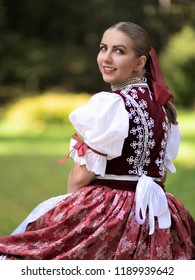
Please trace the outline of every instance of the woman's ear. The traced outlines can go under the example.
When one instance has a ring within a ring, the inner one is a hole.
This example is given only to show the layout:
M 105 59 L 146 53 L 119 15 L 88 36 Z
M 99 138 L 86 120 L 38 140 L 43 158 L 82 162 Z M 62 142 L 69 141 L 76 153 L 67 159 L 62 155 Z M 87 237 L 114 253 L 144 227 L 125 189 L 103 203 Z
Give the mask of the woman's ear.
M 146 63 L 147 59 L 147 58 L 144 54 L 142 57 L 141 55 L 138 59 L 138 62 L 135 68 L 136 71 L 139 71 L 143 69 Z

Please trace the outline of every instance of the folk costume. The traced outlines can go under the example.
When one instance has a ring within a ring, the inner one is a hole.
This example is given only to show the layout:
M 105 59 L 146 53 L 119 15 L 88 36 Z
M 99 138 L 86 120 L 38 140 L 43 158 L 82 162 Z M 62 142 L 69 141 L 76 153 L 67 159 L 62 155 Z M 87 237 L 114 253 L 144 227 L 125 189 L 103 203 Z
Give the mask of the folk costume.
M 129 78 L 112 88 L 112 92 L 101 92 L 94 95 L 87 104 L 77 109 L 70 114 L 70 120 L 78 134 L 82 136 L 82 140 L 76 133 L 71 140 L 70 147 L 70 155 L 78 165 L 86 165 L 88 170 L 94 172 L 96 176 L 91 184 L 82 188 L 74 193 L 53 198 L 39 205 L 15 231 L 9 236 L 0 238 L 0 251 L 3 259 L 18 259 L 87 260 L 140 260 L 166 260 L 193 259 L 195 255 L 195 222 L 186 208 L 172 195 L 166 192 L 162 179 L 166 172 L 176 172 L 172 159 L 177 156 L 181 135 L 178 125 L 169 123 L 164 106 L 172 97 L 165 84 L 157 64 L 155 51 L 151 49 L 149 61 L 150 67 L 150 78 Z

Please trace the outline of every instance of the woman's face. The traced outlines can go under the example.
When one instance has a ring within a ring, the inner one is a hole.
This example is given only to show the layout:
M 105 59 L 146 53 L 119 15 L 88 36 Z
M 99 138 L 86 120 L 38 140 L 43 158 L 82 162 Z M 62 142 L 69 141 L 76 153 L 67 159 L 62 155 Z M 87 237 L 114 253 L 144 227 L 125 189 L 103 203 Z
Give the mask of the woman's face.
M 141 57 L 136 57 L 133 47 L 133 41 L 126 35 L 122 32 L 118 30 L 114 29 L 108 29 L 104 34 L 101 41 L 100 46 L 100 51 L 97 57 L 97 62 L 104 81 L 113 85 L 114 85 L 123 80 L 130 77 L 138 77 L 142 75 L 140 70 L 144 67 L 140 65 L 140 61 Z

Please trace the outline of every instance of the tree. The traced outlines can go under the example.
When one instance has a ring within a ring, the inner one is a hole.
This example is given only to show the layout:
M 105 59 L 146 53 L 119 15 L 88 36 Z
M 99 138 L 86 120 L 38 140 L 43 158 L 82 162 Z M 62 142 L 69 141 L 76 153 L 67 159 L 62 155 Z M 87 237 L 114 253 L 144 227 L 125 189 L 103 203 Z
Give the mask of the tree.
M 107 89 L 99 74 L 96 62 L 96 56 L 98 52 L 99 42 L 103 32 L 106 28 L 119 21 L 132 21 L 141 25 L 147 30 L 151 37 L 154 46 L 158 52 L 165 47 L 171 35 L 180 31 L 185 22 L 192 26 L 195 22 L 194 12 L 195 4 L 193 0 L 149 0 L 129 1 L 114 0 L 110 1 L 100 0 L 74 0 L 70 1 L 54 0 L 35 1 L 27 0 L 0 0 L 0 31 L 1 35 L 0 48 L 0 67 L 1 71 L 0 80 L 0 85 L 5 87 L 10 86 L 14 88 L 8 93 L 1 89 L 0 96 L 2 102 L 13 98 L 12 92 L 17 88 L 22 92 L 41 92 L 52 87 L 59 87 L 65 90 L 95 92 L 103 88 Z
M 167 82 L 170 88 L 173 92 L 175 97 L 175 102 L 183 106 L 195 106 L 195 82 L 194 84 L 195 70 L 194 66 L 195 64 L 195 32 L 193 28 L 189 26 L 184 26 L 180 33 L 175 34 L 171 37 L 168 44 L 162 53 L 160 59 L 164 75 Z

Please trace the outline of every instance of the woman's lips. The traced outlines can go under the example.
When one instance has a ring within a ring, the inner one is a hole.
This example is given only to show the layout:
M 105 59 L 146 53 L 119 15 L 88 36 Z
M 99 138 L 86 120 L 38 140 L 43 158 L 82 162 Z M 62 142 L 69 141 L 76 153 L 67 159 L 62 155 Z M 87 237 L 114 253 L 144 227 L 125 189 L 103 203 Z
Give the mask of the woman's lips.
M 114 72 L 116 69 L 116 68 L 105 66 L 103 68 L 103 72 L 106 74 L 110 74 Z

